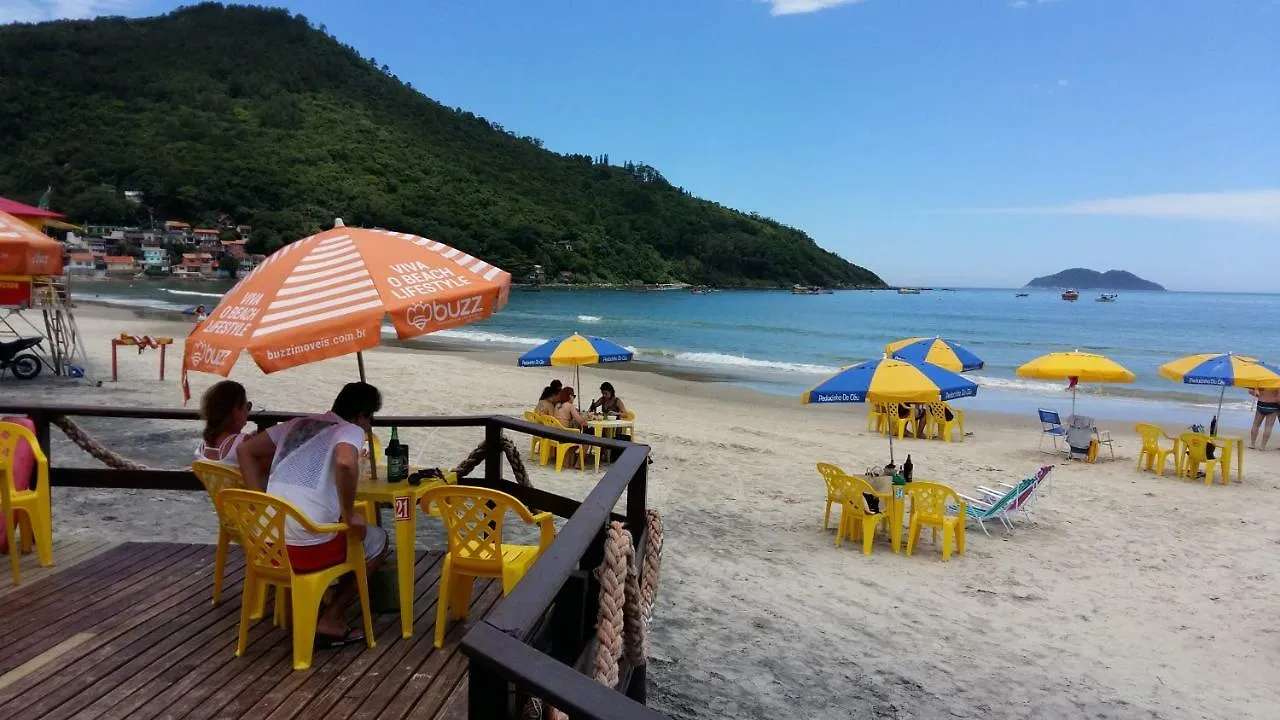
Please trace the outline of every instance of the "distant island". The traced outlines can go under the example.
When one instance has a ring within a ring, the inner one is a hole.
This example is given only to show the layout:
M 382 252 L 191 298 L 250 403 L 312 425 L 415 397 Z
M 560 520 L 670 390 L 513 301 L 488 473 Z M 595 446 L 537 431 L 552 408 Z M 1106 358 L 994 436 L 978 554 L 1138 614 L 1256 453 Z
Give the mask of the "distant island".
M 1141 278 L 1127 271 L 1121 270 L 1111 270 L 1104 272 L 1083 268 L 1072 268 L 1050 275 L 1036 278 L 1027 283 L 1027 288 L 1071 288 L 1087 290 L 1166 291 L 1164 287 L 1158 284 Z

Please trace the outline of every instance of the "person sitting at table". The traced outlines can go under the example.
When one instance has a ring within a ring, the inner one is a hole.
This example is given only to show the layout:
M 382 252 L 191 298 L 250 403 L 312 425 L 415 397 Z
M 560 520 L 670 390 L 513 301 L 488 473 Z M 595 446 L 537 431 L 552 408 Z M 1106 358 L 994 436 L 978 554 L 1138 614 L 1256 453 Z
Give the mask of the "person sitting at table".
M 205 422 L 202 439 L 195 451 L 195 459 L 215 462 L 238 468 L 236 451 L 239 444 L 248 437 L 243 432 L 253 405 L 248 399 L 245 387 L 236 381 L 222 380 L 208 388 L 201 398 L 200 416 Z
M 381 408 L 381 395 L 377 388 L 361 381 L 345 385 L 333 402 L 331 410 L 323 415 L 298 417 L 270 428 L 241 443 L 237 452 L 247 486 L 289 502 L 315 524 L 346 523 L 362 539 L 368 570 L 372 574 L 388 551 L 387 533 L 353 510 L 359 474 L 359 454 L 375 415 Z M 313 572 L 345 562 L 347 553 L 345 532 L 320 534 L 309 533 L 290 520 L 285 525 L 285 540 L 292 569 L 296 572 Z M 345 613 L 358 596 L 354 574 L 343 575 L 329 604 L 321 611 L 316 628 L 316 647 L 327 649 L 364 641 L 363 632 L 347 627 Z
M 627 414 L 627 409 L 621 398 L 617 396 L 614 386 L 609 382 L 603 382 L 600 386 L 600 397 L 591 403 L 589 411 L 593 413 L 598 412 L 603 415 L 614 415 L 619 418 L 623 418 Z M 616 435 L 621 439 L 630 440 L 630 430 L 622 430 Z
M 589 419 L 577 410 L 575 403 L 576 396 L 573 386 L 564 386 L 558 396 L 553 416 L 568 428 L 584 429 Z
M 547 386 L 543 390 L 538 401 L 535 406 L 534 412 L 543 415 L 553 415 L 555 411 L 555 406 L 558 400 L 560 394 L 561 388 L 551 386 Z

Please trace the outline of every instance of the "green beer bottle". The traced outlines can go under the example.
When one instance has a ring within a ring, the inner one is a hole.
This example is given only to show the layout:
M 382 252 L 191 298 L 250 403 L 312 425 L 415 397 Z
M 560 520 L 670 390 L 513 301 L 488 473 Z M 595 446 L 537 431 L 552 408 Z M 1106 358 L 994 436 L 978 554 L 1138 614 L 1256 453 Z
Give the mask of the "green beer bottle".
M 384 457 L 386 464 L 386 481 L 391 482 L 398 482 L 404 480 L 407 476 L 406 456 L 402 451 L 402 446 L 398 437 L 398 427 L 393 426 L 390 439 L 384 451 Z

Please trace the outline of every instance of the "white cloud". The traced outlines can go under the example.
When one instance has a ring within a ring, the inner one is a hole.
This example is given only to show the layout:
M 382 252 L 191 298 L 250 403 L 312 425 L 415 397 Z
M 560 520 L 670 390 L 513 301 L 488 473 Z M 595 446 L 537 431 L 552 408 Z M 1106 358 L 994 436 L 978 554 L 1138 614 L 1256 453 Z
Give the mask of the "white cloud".
M 1059 78 L 1057 83 L 1059 87 L 1066 87 L 1069 85 L 1069 81 L 1064 78 Z
M 961 210 L 957 212 L 985 214 L 1137 217 L 1142 218 L 1280 224 L 1280 188 L 1265 188 L 1257 190 L 1159 194 L 1130 196 L 1092 200 L 1048 206 L 989 208 Z
M 124 14 L 131 6 L 137 4 L 137 0 L 0 0 L 0 24 L 15 22 L 37 22 L 67 18 L 90 18 L 95 16 Z
M 1012 9 L 1025 9 L 1034 5 L 1052 4 L 1053 3 L 1061 2 L 1063 0 L 1010 0 L 1008 7 Z
M 771 5 L 771 15 L 776 16 L 811 13 L 843 5 L 860 3 L 865 0 L 757 0 Z

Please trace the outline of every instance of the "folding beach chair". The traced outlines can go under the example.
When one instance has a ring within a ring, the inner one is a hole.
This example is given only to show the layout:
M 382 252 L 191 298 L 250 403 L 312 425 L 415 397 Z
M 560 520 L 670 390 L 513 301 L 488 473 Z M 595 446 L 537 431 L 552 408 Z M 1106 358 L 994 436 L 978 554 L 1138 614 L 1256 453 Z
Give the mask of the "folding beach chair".
M 1055 453 L 1059 451 L 1057 443 L 1060 438 L 1066 439 L 1067 431 L 1062 424 L 1059 414 L 1055 411 L 1039 409 L 1038 412 L 1042 428 L 1038 449 L 1043 452 L 1043 441 L 1046 436 L 1051 437 L 1053 441 L 1053 452 Z

